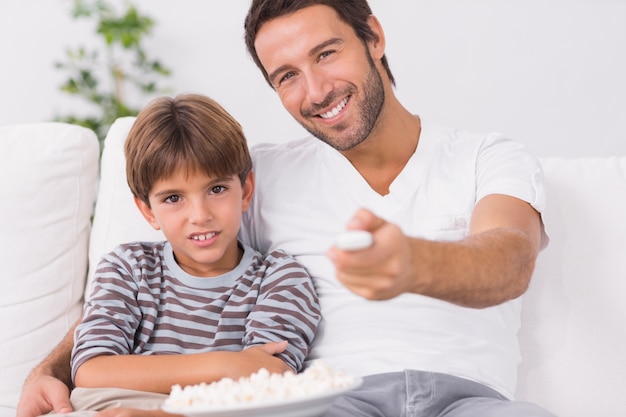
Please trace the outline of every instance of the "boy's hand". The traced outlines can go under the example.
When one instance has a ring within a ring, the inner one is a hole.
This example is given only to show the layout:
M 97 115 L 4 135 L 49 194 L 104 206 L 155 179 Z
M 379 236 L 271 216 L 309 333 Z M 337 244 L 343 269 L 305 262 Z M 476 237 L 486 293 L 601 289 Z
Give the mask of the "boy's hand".
M 280 342 L 273 342 L 258 346 L 251 347 L 237 353 L 239 359 L 228 365 L 233 367 L 233 373 L 237 375 L 249 375 L 257 371 L 261 368 L 265 368 L 271 373 L 283 373 L 287 371 L 295 371 L 290 367 L 284 361 L 275 355 L 284 352 L 289 342 L 285 341 Z

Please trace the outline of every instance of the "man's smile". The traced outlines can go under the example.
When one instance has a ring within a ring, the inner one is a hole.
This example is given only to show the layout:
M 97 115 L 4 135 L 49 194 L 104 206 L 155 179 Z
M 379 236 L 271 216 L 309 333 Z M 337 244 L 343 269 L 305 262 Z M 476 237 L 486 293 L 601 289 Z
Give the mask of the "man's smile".
M 349 98 L 349 96 L 345 98 L 344 98 L 339 104 L 329 111 L 324 113 L 320 113 L 319 116 L 320 117 L 324 119 L 328 119 L 333 117 L 337 115 L 344 108 L 348 102 Z

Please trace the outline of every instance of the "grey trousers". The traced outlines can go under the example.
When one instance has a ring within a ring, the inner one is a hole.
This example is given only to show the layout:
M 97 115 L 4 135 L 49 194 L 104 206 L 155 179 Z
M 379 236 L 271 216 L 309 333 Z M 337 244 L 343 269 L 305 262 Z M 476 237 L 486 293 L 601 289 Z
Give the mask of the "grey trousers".
M 472 381 L 443 374 L 415 371 L 380 374 L 365 377 L 361 386 L 337 399 L 323 417 L 555 417 L 555 415 L 533 404 L 517 401 L 510 401 L 494 390 Z M 75 417 L 91 417 L 98 411 L 111 407 L 126 407 L 142 409 L 159 409 L 167 395 L 120 389 L 91 389 L 77 388 L 72 393 L 72 403 L 76 411 L 72 413 L 58 416 Z
M 553 414 L 533 404 L 519 401 L 511 401 L 492 389 L 472 381 L 443 374 L 409 370 L 402 372 L 379 374 L 365 377 L 361 386 L 337 399 L 323 417 L 555 417 Z

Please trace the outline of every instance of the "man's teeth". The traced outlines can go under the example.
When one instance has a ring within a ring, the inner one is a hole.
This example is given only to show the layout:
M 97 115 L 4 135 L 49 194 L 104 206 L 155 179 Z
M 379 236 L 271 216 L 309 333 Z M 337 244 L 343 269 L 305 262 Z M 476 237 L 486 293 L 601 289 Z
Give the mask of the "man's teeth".
M 198 240 L 203 241 L 211 238 L 217 234 L 213 232 L 214 233 L 210 233 L 203 235 L 196 235 L 192 236 L 192 240 Z
M 337 106 L 331 110 L 325 113 L 320 113 L 320 117 L 327 119 L 325 118 L 330 118 L 336 116 L 345 106 L 347 103 L 348 99 L 346 96 Z

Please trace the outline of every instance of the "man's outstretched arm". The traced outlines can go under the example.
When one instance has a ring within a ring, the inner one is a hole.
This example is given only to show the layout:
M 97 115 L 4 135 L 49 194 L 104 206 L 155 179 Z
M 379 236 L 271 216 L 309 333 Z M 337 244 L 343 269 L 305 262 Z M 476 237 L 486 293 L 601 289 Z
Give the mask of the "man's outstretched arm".
M 375 242 L 372 247 L 355 252 L 330 249 L 329 255 L 336 265 L 338 279 L 355 293 L 369 299 L 389 299 L 401 294 L 413 292 L 451 302 L 466 307 L 481 308 L 496 305 L 517 297 L 525 291 L 532 275 L 537 255 L 541 247 L 542 225 L 540 215 L 527 203 L 512 197 L 494 194 L 485 197 L 476 206 L 472 217 L 469 236 L 460 241 L 433 241 L 409 237 L 403 234 L 399 227 L 375 216 L 367 210 L 360 210 L 353 219 L 360 227 L 373 233 Z

